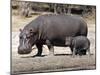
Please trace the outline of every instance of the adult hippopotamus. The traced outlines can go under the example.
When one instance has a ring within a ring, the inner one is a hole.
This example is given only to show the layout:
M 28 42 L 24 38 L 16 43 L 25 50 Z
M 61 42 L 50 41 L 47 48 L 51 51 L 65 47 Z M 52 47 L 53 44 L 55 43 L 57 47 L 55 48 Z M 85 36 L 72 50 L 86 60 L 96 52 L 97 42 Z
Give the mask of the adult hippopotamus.
M 43 16 L 39 16 L 39 17 L 32 21 L 23 28 L 23 29 L 24 30 L 20 29 L 19 39 L 18 54 L 29 54 L 32 50 L 32 46 L 35 45 L 36 45 L 36 46 L 38 50 L 37 56 L 41 56 L 42 50 L 42 48 L 44 44 L 47 45 L 50 51 L 49 55 L 53 55 L 54 47 L 55 46 L 63 46 L 67 47 L 69 43 L 68 39 L 66 38 L 69 37 L 73 37 L 82 35 L 83 36 L 87 36 L 88 29 L 87 26 L 86 22 L 82 19 L 82 17 L 77 16 L 61 15 L 41 15 Z

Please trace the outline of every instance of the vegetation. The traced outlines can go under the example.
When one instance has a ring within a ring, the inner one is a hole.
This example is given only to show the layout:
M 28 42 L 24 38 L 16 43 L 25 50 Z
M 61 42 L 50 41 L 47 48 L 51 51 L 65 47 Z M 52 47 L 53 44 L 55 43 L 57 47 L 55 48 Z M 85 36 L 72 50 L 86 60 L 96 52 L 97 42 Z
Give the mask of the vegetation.
M 66 14 L 71 15 L 72 14 L 79 15 L 85 17 L 88 15 L 92 15 L 91 14 L 95 16 L 95 9 L 96 7 L 95 6 L 81 5 L 77 5 L 65 4 L 61 4 L 49 3 L 35 2 L 20 1 L 12 0 L 12 8 L 13 10 L 17 10 L 17 14 L 22 15 L 20 16 L 28 17 L 32 14 L 41 14 L 45 12 L 47 14 Z

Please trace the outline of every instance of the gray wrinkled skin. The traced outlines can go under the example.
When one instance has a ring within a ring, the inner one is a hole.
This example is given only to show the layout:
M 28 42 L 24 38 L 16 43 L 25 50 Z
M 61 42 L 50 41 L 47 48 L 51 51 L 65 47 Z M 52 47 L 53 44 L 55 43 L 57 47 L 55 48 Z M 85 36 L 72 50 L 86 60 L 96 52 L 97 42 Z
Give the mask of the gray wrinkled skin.
M 33 50 L 31 49 L 33 45 L 37 45 L 36 46 L 38 50 L 37 56 L 40 56 L 42 52 L 42 47 L 45 43 L 47 45 L 50 51 L 50 55 L 54 55 L 52 54 L 53 52 L 54 46 L 67 46 L 71 43 L 67 41 L 70 40 L 66 38 L 69 37 L 73 37 L 83 35 L 83 36 L 87 36 L 88 29 L 87 26 L 86 22 L 80 17 L 76 16 L 60 15 L 43 15 L 41 16 L 40 16 L 31 22 L 27 25 L 25 26 L 23 30 L 21 30 L 19 38 L 20 39 L 19 42 L 18 53 L 21 54 L 28 54 Z M 23 38 L 20 38 L 21 37 Z

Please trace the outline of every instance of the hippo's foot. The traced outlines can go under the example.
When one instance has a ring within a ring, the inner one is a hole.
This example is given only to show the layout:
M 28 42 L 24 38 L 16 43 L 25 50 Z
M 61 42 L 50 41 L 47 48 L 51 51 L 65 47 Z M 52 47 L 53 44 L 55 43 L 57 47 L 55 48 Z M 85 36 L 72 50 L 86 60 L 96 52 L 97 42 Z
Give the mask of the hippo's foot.
M 41 55 L 37 54 L 32 57 L 41 57 Z
M 49 55 L 50 57 L 55 55 L 53 54 L 55 53 L 49 53 L 48 57 Z
M 32 57 L 44 57 L 46 55 L 39 55 L 37 54 Z
M 35 56 L 42 56 L 40 54 L 36 54 Z
M 72 53 L 72 57 L 75 58 L 76 56 L 77 55 L 73 55 Z

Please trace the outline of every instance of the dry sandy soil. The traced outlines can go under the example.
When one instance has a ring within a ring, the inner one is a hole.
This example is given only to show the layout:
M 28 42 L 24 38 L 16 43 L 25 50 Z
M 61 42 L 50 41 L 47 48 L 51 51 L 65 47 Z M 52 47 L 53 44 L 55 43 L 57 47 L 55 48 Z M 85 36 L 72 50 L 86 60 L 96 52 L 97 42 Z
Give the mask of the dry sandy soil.
M 18 45 L 18 41 L 19 29 L 22 28 L 32 20 L 38 16 L 29 17 L 31 18 L 23 18 L 19 16 L 14 16 L 13 14 L 12 19 L 12 67 L 11 65 L 12 69 L 12 74 L 27 73 L 45 72 L 56 71 L 61 71 L 78 70 L 93 69 L 97 68 L 95 67 L 96 63 L 95 54 L 96 50 L 95 45 L 95 22 L 93 23 L 88 23 L 89 32 L 88 35 L 89 40 L 90 38 L 91 45 L 90 49 L 91 53 L 91 55 L 89 58 L 87 55 L 79 57 L 79 56 L 74 57 L 74 59 L 71 55 L 71 52 L 69 48 L 67 47 L 54 47 L 54 53 L 57 55 L 53 56 L 50 57 L 46 55 L 50 54 L 49 53 L 49 51 L 47 47 L 45 45 L 43 48 L 43 54 L 41 55 L 45 55 L 47 56 L 35 57 L 31 57 L 37 53 L 37 49 L 35 49 L 30 53 L 32 54 L 24 55 L 18 55 L 17 50 Z

